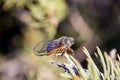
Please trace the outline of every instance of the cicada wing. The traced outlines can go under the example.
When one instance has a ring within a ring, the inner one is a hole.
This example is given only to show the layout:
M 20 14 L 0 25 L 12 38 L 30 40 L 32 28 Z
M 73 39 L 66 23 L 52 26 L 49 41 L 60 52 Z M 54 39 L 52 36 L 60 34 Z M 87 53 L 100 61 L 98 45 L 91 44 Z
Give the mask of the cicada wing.
M 35 55 L 41 56 L 46 55 L 47 55 L 47 51 L 48 53 L 47 48 L 47 47 L 49 43 L 49 41 L 43 41 L 39 43 L 34 47 L 34 49 L 33 50 Z

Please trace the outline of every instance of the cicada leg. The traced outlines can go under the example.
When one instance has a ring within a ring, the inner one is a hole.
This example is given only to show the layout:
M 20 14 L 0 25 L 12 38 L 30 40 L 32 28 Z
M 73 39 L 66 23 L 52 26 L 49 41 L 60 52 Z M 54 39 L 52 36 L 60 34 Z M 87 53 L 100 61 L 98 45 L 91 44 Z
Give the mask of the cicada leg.
M 74 54 L 74 50 L 72 48 L 68 48 L 68 52 L 69 50 L 72 54 L 73 56 Z

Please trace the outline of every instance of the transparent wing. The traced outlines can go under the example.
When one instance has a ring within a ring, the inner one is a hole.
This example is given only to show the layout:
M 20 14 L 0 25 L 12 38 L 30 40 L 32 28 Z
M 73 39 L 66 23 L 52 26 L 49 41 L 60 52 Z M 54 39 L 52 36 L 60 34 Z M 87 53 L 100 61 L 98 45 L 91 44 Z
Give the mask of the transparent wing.
M 43 41 L 39 43 L 34 47 L 34 49 L 33 50 L 35 55 L 41 56 L 46 55 L 47 55 L 48 50 L 47 52 L 47 47 L 50 42 L 51 41 Z

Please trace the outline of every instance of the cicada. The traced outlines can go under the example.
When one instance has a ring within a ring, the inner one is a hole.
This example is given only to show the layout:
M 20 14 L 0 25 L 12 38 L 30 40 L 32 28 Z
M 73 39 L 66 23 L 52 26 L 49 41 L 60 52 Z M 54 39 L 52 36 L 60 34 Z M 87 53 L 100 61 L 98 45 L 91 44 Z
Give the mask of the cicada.
M 65 36 L 61 37 L 57 39 L 48 41 L 43 41 L 39 43 L 36 45 L 35 46 L 33 50 L 35 55 L 41 56 L 54 54 L 57 55 L 60 53 L 60 55 L 65 54 L 63 53 L 68 53 L 73 54 L 74 52 L 72 48 L 71 47 L 74 43 L 74 38 Z

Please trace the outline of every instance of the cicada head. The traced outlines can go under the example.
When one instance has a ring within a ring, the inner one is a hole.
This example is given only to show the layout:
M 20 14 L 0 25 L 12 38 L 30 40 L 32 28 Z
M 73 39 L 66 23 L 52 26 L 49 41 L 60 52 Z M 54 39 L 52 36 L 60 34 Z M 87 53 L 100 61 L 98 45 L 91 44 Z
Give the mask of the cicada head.
M 59 39 L 61 43 L 62 44 L 67 46 L 70 47 L 74 44 L 74 38 L 70 37 L 62 36 L 64 37 L 60 37 Z

